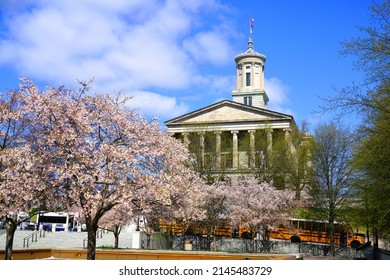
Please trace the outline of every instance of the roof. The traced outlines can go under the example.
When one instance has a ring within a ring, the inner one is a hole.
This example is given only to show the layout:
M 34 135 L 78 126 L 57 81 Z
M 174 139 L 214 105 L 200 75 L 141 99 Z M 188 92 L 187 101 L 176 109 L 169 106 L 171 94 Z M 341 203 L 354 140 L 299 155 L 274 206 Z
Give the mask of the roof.
M 295 123 L 293 117 L 290 115 L 262 108 L 245 105 L 244 104 L 229 100 L 224 100 L 210 105 L 172 119 L 165 122 L 165 124 L 171 132 L 195 131 L 202 127 L 203 129 L 207 128 L 211 130 L 244 130 L 266 128 L 290 128 Z

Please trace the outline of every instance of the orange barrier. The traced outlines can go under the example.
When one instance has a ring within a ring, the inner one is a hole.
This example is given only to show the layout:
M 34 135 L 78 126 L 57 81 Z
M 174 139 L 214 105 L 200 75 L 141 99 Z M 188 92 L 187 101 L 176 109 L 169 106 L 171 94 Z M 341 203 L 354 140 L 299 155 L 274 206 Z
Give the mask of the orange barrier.
M 125 250 L 96 250 L 96 260 L 278 260 L 295 259 L 295 255 L 269 254 L 235 254 L 225 253 L 190 251 L 192 252 L 182 251 L 171 251 Z M 13 250 L 13 260 L 23 260 L 46 259 L 68 259 L 72 260 L 77 259 L 82 260 L 86 260 L 87 250 L 83 249 L 29 249 L 25 250 Z M 0 258 L 4 260 L 4 251 L 0 251 Z

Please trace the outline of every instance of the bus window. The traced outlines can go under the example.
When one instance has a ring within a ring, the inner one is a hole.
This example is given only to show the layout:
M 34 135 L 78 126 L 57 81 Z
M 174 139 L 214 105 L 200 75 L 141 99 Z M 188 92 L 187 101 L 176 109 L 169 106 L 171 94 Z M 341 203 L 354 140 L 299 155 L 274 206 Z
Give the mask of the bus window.
M 327 222 L 325 225 L 325 232 L 329 233 L 329 225 Z
M 326 230 L 325 223 L 320 222 L 319 224 L 318 222 L 318 231 L 323 232 L 327 231 Z
M 334 224 L 334 232 L 336 233 L 340 233 L 340 224 Z

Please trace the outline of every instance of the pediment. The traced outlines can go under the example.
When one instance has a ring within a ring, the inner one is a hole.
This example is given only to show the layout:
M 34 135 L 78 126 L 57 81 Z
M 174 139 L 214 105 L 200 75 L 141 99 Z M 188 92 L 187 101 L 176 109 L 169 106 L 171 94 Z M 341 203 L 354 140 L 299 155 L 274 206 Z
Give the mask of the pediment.
M 292 119 L 290 115 L 283 114 L 265 109 L 248 106 L 235 102 L 227 100 L 222 101 L 203 108 L 165 122 L 167 126 L 180 124 L 185 125 L 207 123 L 221 123 L 253 122 L 264 122 L 285 119 Z

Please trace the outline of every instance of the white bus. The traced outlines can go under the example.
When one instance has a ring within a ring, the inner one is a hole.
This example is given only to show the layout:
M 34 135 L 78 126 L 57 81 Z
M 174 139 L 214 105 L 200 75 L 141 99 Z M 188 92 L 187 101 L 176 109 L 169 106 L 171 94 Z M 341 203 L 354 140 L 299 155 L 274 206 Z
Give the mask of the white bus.
M 37 215 L 37 225 L 38 229 L 42 229 L 50 231 L 69 231 L 73 228 L 75 227 L 75 221 L 74 217 L 75 217 L 74 213 L 62 212 L 47 212 L 45 213 L 41 213 Z

